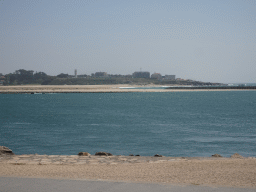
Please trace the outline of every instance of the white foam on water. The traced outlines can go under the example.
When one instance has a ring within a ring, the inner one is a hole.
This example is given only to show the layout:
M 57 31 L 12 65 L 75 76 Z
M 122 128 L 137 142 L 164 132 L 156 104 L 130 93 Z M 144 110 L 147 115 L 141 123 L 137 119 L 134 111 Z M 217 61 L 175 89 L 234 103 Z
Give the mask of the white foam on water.
M 121 89 L 132 89 L 136 87 L 134 87 L 118 87 Z

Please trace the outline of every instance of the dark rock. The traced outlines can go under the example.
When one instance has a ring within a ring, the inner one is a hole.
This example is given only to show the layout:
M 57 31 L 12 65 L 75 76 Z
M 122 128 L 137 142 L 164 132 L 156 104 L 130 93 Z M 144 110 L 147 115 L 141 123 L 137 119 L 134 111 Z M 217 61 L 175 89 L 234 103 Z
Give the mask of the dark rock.
M 5 154 L 14 155 L 14 154 L 11 149 L 8 148 L 4 146 L 0 146 L 0 155 L 3 154 Z
M 89 156 L 91 155 L 87 152 L 79 152 L 78 155 L 81 156 Z
M 96 152 L 95 155 L 98 156 L 107 156 L 109 155 L 105 152 Z
M 131 156 L 135 156 L 132 154 L 128 155 Z
M 96 152 L 95 155 L 98 156 L 114 156 L 110 153 L 104 152 Z
M 241 158 L 239 159 L 245 158 L 237 153 L 234 154 L 230 157 L 233 158 Z
M 141 156 L 139 155 L 134 155 L 137 156 Z
M 162 157 L 162 155 L 157 154 L 155 155 L 153 156 L 155 157 Z
M 222 156 L 218 154 L 214 154 L 214 155 L 211 156 L 213 157 L 222 157 Z

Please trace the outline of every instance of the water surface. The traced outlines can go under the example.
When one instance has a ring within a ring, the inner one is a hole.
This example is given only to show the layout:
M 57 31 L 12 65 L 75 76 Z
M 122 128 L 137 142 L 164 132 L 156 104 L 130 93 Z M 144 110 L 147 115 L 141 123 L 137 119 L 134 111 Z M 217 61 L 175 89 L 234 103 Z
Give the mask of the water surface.
M 146 93 L 85 93 L 53 94 L 0 94 L 0 144 L 9 147 L 17 154 L 50 154 L 72 155 L 84 150 L 92 154 L 98 151 L 106 151 L 118 155 L 138 154 L 143 155 L 153 155 L 157 153 L 167 156 L 209 156 L 216 153 L 229 156 L 237 152 L 244 156 L 256 156 L 256 91 L 239 91 L 193 92 Z

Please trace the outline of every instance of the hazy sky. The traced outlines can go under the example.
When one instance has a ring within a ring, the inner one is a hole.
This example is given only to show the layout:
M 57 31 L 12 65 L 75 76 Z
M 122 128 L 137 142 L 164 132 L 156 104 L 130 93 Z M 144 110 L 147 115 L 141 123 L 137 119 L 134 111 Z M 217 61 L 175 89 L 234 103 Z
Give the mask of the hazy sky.
M 79 74 L 91 74 L 99 71 L 111 74 L 131 74 L 135 71 L 147 71 L 151 73 L 157 72 L 163 74 L 174 75 L 181 78 L 205 81 L 229 83 L 236 82 L 256 82 L 256 0 L 250 0 L 112 0 L 0 0 L 0 73 L 7 74 L 19 69 L 42 71 L 50 75 L 56 75 L 62 73 L 74 74 L 76 68 Z

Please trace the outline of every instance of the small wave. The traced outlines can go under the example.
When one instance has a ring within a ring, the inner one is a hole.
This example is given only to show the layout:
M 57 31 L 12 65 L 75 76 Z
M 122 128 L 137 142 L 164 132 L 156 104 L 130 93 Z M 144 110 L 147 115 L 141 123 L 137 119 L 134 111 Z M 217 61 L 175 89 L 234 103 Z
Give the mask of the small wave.
M 121 89 L 134 89 L 136 87 L 118 87 Z
M 32 124 L 30 123 L 25 123 L 15 122 L 17 123 L 12 123 L 15 124 Z
M 77 124 L 76 126 L 78 127 L 85 126 L 99 126 L 101 124 Z

